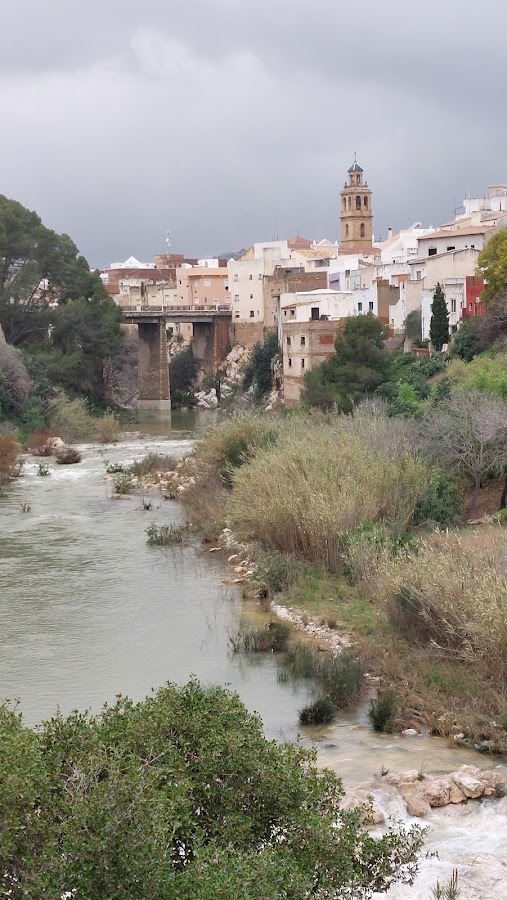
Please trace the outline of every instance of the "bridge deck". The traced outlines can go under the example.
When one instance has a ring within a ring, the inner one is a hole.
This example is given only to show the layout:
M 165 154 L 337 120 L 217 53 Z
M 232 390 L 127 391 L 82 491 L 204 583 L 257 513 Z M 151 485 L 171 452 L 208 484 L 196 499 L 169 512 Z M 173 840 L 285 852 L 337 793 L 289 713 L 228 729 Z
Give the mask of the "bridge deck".
M 232 312 L 230 307 L 193 307 L 185 306 L 157 307 L 152 306 L 148 307 L 122 307 L 123 314 L 125 319 L 135 324 L 149 323 L 150 320 L 158 320 L 163 319 L 176 322 L 182 322 L 194 323 L 199 322 L 210 323 L 217 318 L 226 318 L 232 316 Z

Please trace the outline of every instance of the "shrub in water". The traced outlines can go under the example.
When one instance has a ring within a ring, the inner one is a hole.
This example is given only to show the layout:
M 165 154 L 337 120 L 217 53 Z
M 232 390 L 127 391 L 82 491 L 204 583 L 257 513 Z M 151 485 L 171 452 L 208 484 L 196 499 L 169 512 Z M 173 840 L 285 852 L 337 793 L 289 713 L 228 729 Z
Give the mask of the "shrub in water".
M 118 463 L 114 463 L 108 465 L 106 469 L 106 474 L 122 474 L 126 472 L 125 468 L 122 464 Z
M 133 488 L 131 477 L 128 473 L 124 472 L 124 473 L 119 475 L 114 481 L 114 490 L 116 494 L 121 495 L 125 495 L 129 493 Z
M 41 477 L 46 477 L 50 475 L 50 472 L 48 464 L 44 463 L 39 463 L 37 470 L 37 475 Z
M 253 627 L 243 619 L 239 625 L 237 633 L 228 635 L 231 648 L 234 652 L 278 652 L 285 651 L 290 637 L 290 626 L 282 622 L 276 621 L 269 622 L 265 627 Z
M 379 693 L 377 698 L 371 701 L 368 713 L 368 717 L 374 731 L 379 732 L 388 733 L 392 732 L 394 718 L 396 714 L 398 703 L 398 697 L 394 692 L 390 691 Z
M 82 459 L 82 454 L 75 448 L 70 447 L 66 447 L 56 453 L 56 460 L 57 464 L 64 465 L 68 465 L 75 464 L 79 463 Z
M 168 455 L 161 454 L 154 452 L 150 452 L 144 458 L 135 461 L 129 466 L 127 470 L 130 475 L 140 478 L 150 474 L 155 474 L 159 472 L 165 472 L 169 470 L 173 470 L 176 464 L 175 458 Z
M 0 484 L 6 484 L 19 473 L 19 468 L 17 462 L 18 447 L 15 441 L 10 437 L 6 435 L 0 435 Z
M 338 708 L 346 707 L 356 699 L 361 689 L 364 678 L 364 670 L 359 660 L 346 650 L 339 653 L 323 652 L 313 647 L 305 645 L 297 645 L 288 649 L 285 660 L 285 664 L 291 677 L 296 680 L 303 679 L 313 679 L 317 684 L 324 695 Z
M 328 697 L 322 696 L 313 703 L 308 705 L 299 711 L 299 720 L 302 725 L 317 725 L 330 723 L 335 717 L 336 713 L 336 709 L 334 705 Z
M 118 418 L 114 412 L 108 409 L 98 421 L 97 427 L 100 443 L 112 443 L 116 441 L 118 436 L 119 428 Z
M 181 543 L 183 539 L 184 531 L 185 530 L 182 526 L 168 525 L 157 526 L 152 523 L 146 530 L 146 534 L 148 535 L 147 542 L 149 545 L 162 546 L 169 546 Z

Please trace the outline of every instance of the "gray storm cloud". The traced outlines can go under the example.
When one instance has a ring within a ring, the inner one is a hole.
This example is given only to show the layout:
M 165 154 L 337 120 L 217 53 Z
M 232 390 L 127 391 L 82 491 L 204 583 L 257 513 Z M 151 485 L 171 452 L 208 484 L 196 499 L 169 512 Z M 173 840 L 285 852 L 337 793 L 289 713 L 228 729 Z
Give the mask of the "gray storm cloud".
M 0 191 L 37 210 L 47 224 L 71 235 L 94 265 L 131 254 L 148 258 L 163 249 L 166 230 L 170 228 L 173 248 L 193 254 L 211 254 L 298 231 L 308 237 L 338 237 L 338 193 L 355 148 L 374 193 L 375 233 L 379 236 L 417 220 L 433 225 L 450 217 L 466 191 L 482 192 L 488 183 L 507 181 L 507 124 L 504 114 L 506 6 L 503 0 L 486 0 L 479 7 L 468 0 L 429 0 L 424 4 L 298 0 L 188 0 L 184 2 L 117 0 L 17 0 L 2 11 L 3 42 L 0 57 L 0 105 L 3 125 L 0 146 Z

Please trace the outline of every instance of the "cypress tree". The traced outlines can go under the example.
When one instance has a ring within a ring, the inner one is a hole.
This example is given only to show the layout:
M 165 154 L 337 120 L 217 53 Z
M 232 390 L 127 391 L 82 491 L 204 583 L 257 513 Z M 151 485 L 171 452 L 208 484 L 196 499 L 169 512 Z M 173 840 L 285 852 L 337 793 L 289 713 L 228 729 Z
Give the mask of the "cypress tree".
M 448 343 L 449 337 L 449 315 L 444 293 L 440 284 L 438 282 L 434 294 L 431 309 L 430 334 L 430 340 L 435 350 L 441 351 L 444 344 Z

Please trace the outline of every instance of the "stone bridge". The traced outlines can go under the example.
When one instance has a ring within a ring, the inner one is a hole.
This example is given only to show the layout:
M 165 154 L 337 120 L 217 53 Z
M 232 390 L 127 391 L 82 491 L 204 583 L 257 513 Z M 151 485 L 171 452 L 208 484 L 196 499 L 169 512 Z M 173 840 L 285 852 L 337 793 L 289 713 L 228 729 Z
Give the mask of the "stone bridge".
M 225 352 L 230 343 L 230 330 L 232 316 L 230 308 L 218 307 L 190 307 L 128 307 L 123 309 L 125 323 L 137 325 L 139 337 L 138 366 L 139 408 L 147 410 L 166 410 L 171 408 L 168 363 L 167 336 L 167 323 L 193 323 L 193 338 L 192 345 L 194 355 L 206 372 L 214 373 L 225 356 Z

